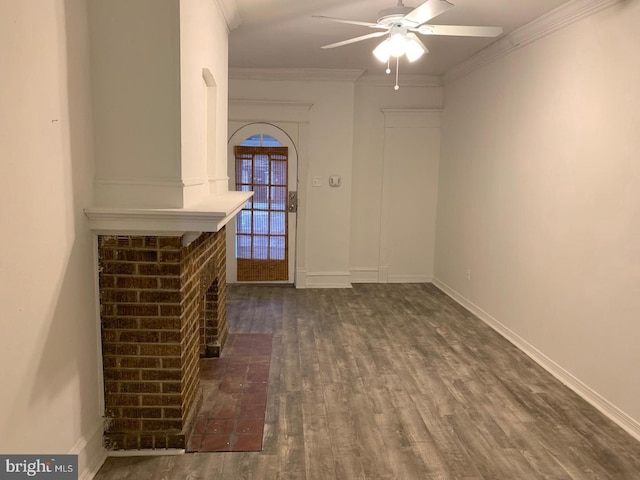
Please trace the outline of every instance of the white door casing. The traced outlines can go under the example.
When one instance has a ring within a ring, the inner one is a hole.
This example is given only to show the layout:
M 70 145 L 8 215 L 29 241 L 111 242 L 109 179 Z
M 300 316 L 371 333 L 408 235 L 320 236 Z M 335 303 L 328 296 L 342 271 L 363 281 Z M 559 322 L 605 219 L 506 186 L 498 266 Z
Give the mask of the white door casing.
M 288 147 L 288 179 L 289 191 L 297 192 L 298 188 L 297 168 L 298 162 L 298 152 L 296 144 L 298 137 L 298 125 L 289 123 L 283 124 L 260 122 L 236 122 L 230 121 L 228 130 L 232 133 L 228 142 L 228 164 L 229 190 L 236 190 L 235 181 L 235 163 L 234 146 L 239 145 L 248 137 L 259 134 L 266 134 L 278 140 L 282 146 Z M 296 247 L 297 212 L 288 212 L 288 280 L 268 283 L 295 283 Z M 237 283 L 237 265 L 235 256 L 236 222 L 230 222 L 227 226 L 227 283 Z

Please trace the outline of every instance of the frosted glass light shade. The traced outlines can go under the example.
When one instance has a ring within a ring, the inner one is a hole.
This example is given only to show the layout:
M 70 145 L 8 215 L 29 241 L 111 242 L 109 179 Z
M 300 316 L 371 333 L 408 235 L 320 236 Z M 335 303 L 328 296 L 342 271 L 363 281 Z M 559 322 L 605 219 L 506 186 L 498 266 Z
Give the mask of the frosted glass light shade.
M 404 34 L 397 33 L 392 35 L 389 40 L 389 48 L 391 56 L 398 57 L 402 56 L 406 51 L 408 41 Z
M 397 33 L 382 41 L 372 52 L 380 62 L 387 62 L 390 57 L 399 57 L 405 54 L 409 61 L 413 62 L 420 58 L 426 51 L 421 42 L 411 33 L 407 35 L 399 33 Z
M 389 39 L 386 39 L 378 45 L 373 51 L 375 57 L 382 62 L 386 62 L 390 59 L 391 53 L 389 43 Z
M 406 42 L 405 53 L 409 62 L 413 62 L 420 58 L 425 52 L 424 48 L 420 42 L 413 38 L 408 38 Z

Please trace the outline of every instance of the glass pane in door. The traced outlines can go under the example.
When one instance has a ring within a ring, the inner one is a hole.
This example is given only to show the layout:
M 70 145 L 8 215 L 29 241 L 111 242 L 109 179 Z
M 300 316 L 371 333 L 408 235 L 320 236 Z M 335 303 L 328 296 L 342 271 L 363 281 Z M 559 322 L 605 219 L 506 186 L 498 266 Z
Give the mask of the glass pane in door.
M 287 167 L 288 151 L 287 147 L 243 146 L 236 146 L 234 150 L 236 165 L 236 189 L 243 191 L 254 191 L 254 196 L 236 218 L 236 250 L 238 281 L 271 281 L 288 280 L 287 191 Z

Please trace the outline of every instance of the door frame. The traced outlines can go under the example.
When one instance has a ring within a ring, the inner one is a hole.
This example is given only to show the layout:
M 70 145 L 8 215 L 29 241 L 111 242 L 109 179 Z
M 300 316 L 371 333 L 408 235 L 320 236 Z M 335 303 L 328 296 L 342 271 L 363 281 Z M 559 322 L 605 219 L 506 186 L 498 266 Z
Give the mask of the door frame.
M 236 122 L 230 121 L 230 127 L 236 127 L 230 136 L 227 145 L 229 189 L 236 190 L 235 179 L 235 163 L 234 146 L 239 144 L 248 137 L 258 134 L 267 134 L 277 139 L 283 146 L 288 147 L 288 190 L 298 192 L 298 150 L 292 135 L 297 132 L 288 132 L 285 125 L 281 125 L 265 122 Z M 237 281 L 237 266 L 235 254 L 236 231 L 235 220 L 228 223 L 226 240 L 227 248 L 227 283 L 246 283 L 295 284 L 296 262 L 297 212 L 288 212 L 288 281 L 242 282 Z

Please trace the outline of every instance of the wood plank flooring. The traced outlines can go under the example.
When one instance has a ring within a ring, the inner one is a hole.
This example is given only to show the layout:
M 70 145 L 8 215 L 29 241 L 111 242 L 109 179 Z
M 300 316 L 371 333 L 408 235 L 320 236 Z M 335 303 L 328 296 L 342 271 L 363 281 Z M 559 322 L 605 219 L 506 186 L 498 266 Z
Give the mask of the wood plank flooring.
M 273 348 L 262 452 L 190 454 L 149 458 L 109 458 L 95 478 L 99 480 L 136 479 L 302 479 L 313 480 L 390 479 L 406 480 L 421 479 L 640 479 L 640 444 L 475 317 L 430 284 L 360 284 L 345 290 L 296 290 L 288 287 L 228 286 L 228 320 L 233 333 L 273 333 Z

